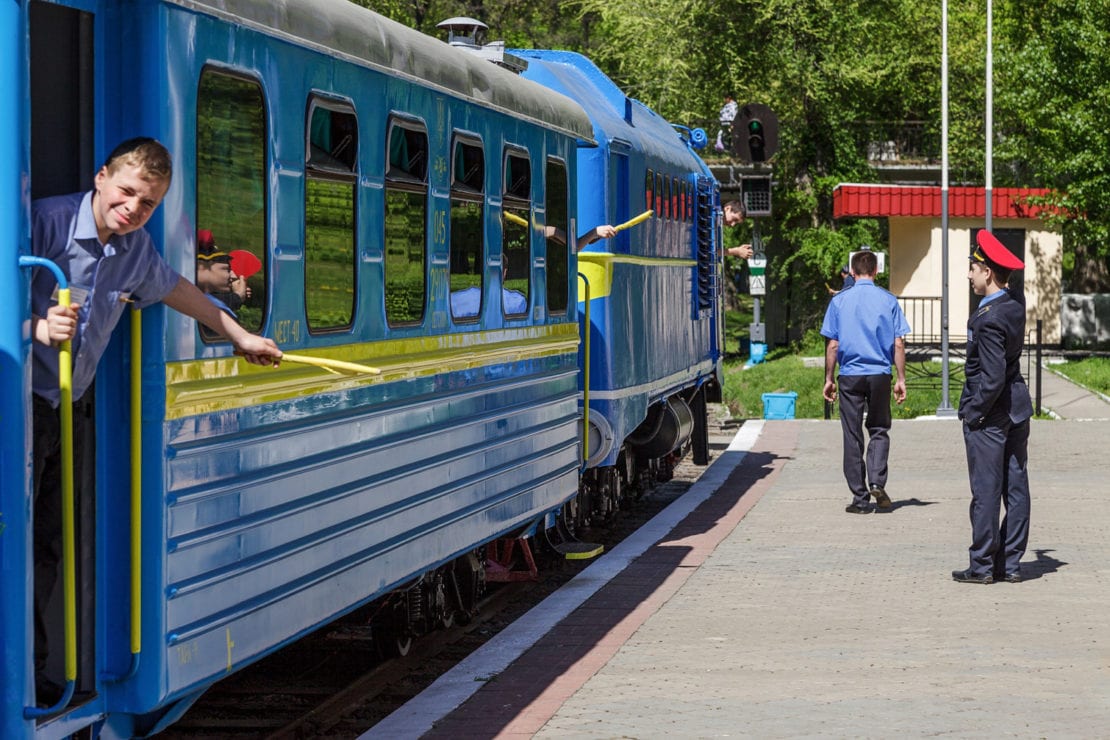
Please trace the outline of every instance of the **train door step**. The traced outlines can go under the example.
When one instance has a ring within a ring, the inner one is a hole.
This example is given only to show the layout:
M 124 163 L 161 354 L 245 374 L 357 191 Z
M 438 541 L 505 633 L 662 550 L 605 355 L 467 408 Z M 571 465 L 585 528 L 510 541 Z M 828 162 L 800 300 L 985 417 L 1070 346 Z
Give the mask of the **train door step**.
M 554 544 L 551 546 L 567 560 L 587 560 L 599 556 L 604 550 L 604 545 L 597 543 L 593 543 L 577 541 Z

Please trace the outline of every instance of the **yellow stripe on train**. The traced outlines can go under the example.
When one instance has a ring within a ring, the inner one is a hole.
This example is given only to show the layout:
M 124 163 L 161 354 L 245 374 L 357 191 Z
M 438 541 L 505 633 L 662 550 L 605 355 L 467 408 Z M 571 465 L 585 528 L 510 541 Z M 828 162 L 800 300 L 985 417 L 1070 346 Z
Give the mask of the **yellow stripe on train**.
M 174 419 L 286 400 L 322 393 L 464 370 L 498 364 L 575 353 L 579 344 L 578 324 L 564 323 L 551 325 L 360 343 L 311 350 L 312 354 L 323 358 L 370 365 L 381 370 L 380 375 L 336 375 L 316 367 L 287 363 L 276 369 L 251 365 L 237 357 L 212 358 L 166 363 L 166 419 Z
M 611 294 L 614 264 L 627 264 L 648 267 L 671 267 L 688 269 L 696 266 L 697 262 L 692 259 L 660 258 L 599 252 L 579 252 L 578 257 L 578 271 L 584 275 L 589 282 L 591 300 L 606 298 Z M 583 280 L 579 277 L 578 296 L 585 296 L 585 290 Z

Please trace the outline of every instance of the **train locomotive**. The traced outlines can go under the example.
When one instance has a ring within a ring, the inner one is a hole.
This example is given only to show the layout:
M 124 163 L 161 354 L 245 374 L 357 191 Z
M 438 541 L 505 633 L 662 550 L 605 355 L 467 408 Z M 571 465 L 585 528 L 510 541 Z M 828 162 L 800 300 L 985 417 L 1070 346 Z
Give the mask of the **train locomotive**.
M 385 595 L 383 615 L 400 642 L 472 608 L 486 579 L 483 545 L 499 538 L 528 538 L 569 521 L 578 528 L 620 504 L 620 489 L 661 470 L 690 444 L 704 457 L 705 402 L 718 386 L 720 321 L 717 305 L 719 214 L 717 186 L 684 139 L 650 110 L 626 98 L 585 60 L 534 55 L 533 74 L 519 75 L 342 0 L 23 0 L 0 8 L 0 89 L 14 112 L 0 128 L 4 208 L 0 288 L 11 308 L 0 317 L 0 665 L 0 737 L 141 736 L 169 726 L 214 682 L 312 630 Z M 88 189 L 104 152 L 131 135 L 155 136 L 174 154 L 173 185 L 147 227 L 166 260 L 186 277 L 199 276 L 203 233 L 227 252 L 243 286 L 233 310 L 239 322 L 303 359 L 274 369 L 248 366 L 224 340 L 161 304 L 126 314 L 99 365 L 91 416 L 80 421 L 96 438 L 94 460 L 79 470 L 64 572 L 47 616 L 52 652 L 46 671 L 67 689 L 58 705 L 37 704 L 34 675 L 29 282 L 35 271 L 51 269 L 30 259 L 30 203 L 35 198 Z M 623 221 L 650 207 L 653 218 L 579 254 L 572 236 L 594 223 Z
M 614 511 L 626 497 L 670 476 L 672 462 L 692 445 L 695 462 L 705 464 L 708 459 L 706 402 L 720 402 L 721 314 L 719 307 L 719 186 L 706 164 L 693 150 L 704 143 L 703 131 L 680 133 L 651 109 L 626 95 L 585 56 L 567 51 L 515 50 L 529 65 L 521 74 L 577 101 L 591 118 L 596 146 L 578 146 L 578 217 L 584 224 L 624 223 L 650 211 L 651 217 L 635 229 L 619 232 L 615 238 L 587 246 L 578 254 L 580 319 L 584 328 L 582 356 L 587 456 L 581 498 L 572 505 L 571 525 L 581 524 Z

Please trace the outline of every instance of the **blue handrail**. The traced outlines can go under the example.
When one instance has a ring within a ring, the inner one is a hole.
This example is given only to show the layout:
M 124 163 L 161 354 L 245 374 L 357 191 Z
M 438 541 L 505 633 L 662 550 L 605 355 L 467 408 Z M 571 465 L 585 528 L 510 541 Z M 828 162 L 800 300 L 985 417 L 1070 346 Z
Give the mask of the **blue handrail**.
M 25 707 L 23 714 L 26 719 L 35 719 L 56 714 L 69 705 L 75 690 L 76 673 L 75 560 L 73 496 L 72 380 L 72 359 L 69 340 L 62 342 L 59 354 L 59 369 L 60 411 L 62 439 L 63 598 L 65 611 L 65 688 L 61 697 L 55 705 L 47 708 Z M 58 265 L 47 259 L 31 256 L 19 256 L 19 267 L 43 267 L 51 270 L 58 283 L 60 304 L 69 304 L 69 289 L 66 276 Z

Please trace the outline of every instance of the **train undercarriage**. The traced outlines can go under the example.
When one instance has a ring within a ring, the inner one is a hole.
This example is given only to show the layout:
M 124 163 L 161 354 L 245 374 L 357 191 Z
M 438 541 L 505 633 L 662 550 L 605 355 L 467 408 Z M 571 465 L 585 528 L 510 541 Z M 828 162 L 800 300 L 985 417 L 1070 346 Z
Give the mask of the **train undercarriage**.
M 469 552 L 376 601 L 370 617 L 371 630 L 383 656 L 406 655 L 414 640 L 426 633 L 472 619 L 490 583 L 538 579 L 537 554 L 574 558 L 591 557 L 601 549 L 585 542 L 593 529 L 611 524 L 620 512 L 655 487 L 672 479 L 675 467 L 686 455 L 692 453 L 695 464 L 708 465 L 708 431 L 707 400 L 715 400 L 713 383 L 689 392 L 675 395 L 653 406 L 644 422 L 624 441 L 614 465 L 590 468 L 580 476 L 578 494 L 564 505 L 550 529 L 539 528 L 535 537 L 530 534 L 495 540 Z

